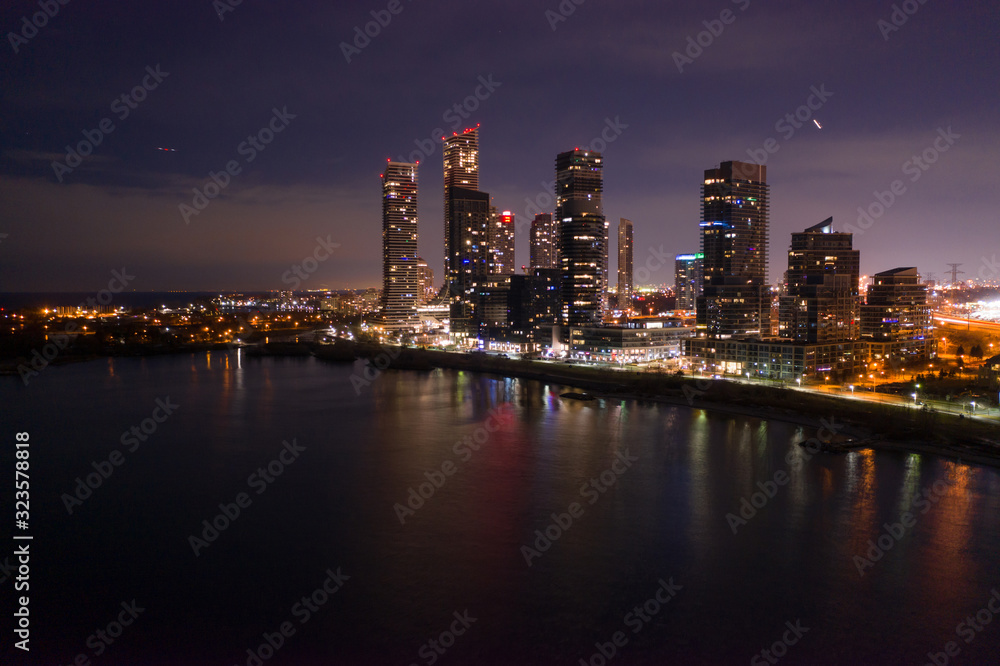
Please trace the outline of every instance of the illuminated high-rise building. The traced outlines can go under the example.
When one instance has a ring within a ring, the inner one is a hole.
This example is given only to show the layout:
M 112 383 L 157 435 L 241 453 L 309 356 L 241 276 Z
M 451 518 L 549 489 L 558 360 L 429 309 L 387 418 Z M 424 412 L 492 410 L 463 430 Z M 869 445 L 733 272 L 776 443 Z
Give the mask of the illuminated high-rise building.
M 634 286 L 633 281 L 633 225 L 631 221 L 621 217 L 618 228 L 618 305 L 621 310 L 629 309 Z
M 934 358 L 936 351 L 930 309 L 927 303 L 927 286 L 922 284 L 916 267 L 904 267 L 878 273 L 873 276 L 873 283 L 868 289 L 865 302 L 860 308 L 861 315 L 860 330 L 861 339 L 866 343 L 866 356 L 873 361 L 886 361 L 894 365 L 912 360 Z
M 447 286 L 451 301 L 450 324 L 452 335 L 457 341 L 478 335 L 483 315 L 483 299 L 489 275 L 489 260 L 490 198 L 488 193 L 459 187 L 451 187 L 449 191 L 449 208 L 451 217 L 449 245 L 454 249 L 452 257 L 452 270 L 448 277 Z
M 536 215 L 531 225 L 530 234 L 530 266 L 532 270 L 537 268 L 546 269 L 558 267 L 558 251 L 556 225 L 554 224 L 552 214 L 545 213 Z
M 381 306 L 381 321 L 386 328 L 394 330 L 413 328 L 418 324 L 416 311 L 420 290 L 417 263 L 418 222 L 417 207 L 418 184 L 417 179 L 417 165 L 412 163 L 388 162 L 382 175 L 383 261 L 383 290 Z
M 451 137 L 443 137 L 444 195 L 444 230 L 445 278 L 446 282 L 453 282 L 457 277 L 452 271 L 453 265 L 452 261 L 455 255 L 460 249 L 451 245 L 452 234 L 451 229 L 450 191 L 454 187 L 475 191 L 479 189 L 479 142 L 478 125 L 474 128 L 467 129 L 460 134 L 455 132 Z M 453 269 L 458 270 L 457 264 Z
M 697 329 L 699 334 L 714 338 L 757 338 L 770 336 L 771 330 L 771 298 L 767 272 L 768 268 L 769 187 L 766 181 L 766 166 L 732 161 L 705 171 L 702 188 L 702 205 L 701 238 L 704 280 L 703 295 L 697 299 Z
M 491 207 L 491 214 L 488 243 L 489 247 L 489 274 L 494 276 L 501 275 L 511 275 L 515 273 L 514 252 L 515 231 L 514 226 L 514 217 L 511 211 L 498 211 L 495 207 Z
M 603 161 L 600 153 L 577 149 L 557 155 L 555 181 L 556 205 L 555 218 L 558 229 L 559 258 L 562 283 L 562 304 L 561 323 L 572 326 L 599 326 L 602 322 L 604 296 L 607 285 L 606 278 L 608 243 L 607 226 L 603 211 L 602 197 L 603 187 Z
M 675 285 L 676 303 L 675 308 L 679 310 L 695 310 L 697 298 L 703 294 L 703 275 L 702 264 L 704 255 L 699 253 L 675 255 Z
M 828 219 L 801 232 L 793 233 L 788 258 L 788 270 L 786 274 L 785 293 L 780 300 L 779 333 L 781 337 L 804 342 L 825 342 L 855 340 L 859 332 L 859 288 L 860 252 L 852 248 L 852 233 L 832 232 L 833 219 Z

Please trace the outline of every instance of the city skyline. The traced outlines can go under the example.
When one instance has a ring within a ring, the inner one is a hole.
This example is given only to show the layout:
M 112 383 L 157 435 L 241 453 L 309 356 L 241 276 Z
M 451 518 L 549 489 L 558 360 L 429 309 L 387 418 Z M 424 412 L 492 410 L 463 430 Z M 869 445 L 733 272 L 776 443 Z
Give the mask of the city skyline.
M 483 123 L 483 169 L 497 206 L 515 213 L 517 257 L 528 257 L 528 225 L 537 212 L 551 212 L 551 155 L 576 146 L 605 145 L 607 217 L 636 219 L 635 262 L 640 268 L 653 250 L 672 255 L 696 250 L 696 168 L 729 160 L 762 161 L 771 171 L 775 239 L 828 215 L 864 230 L 861 273 L 870 275 L 903 262 L 940 277 L 954 261 L 973 279 L 993 253 L 959 241 L 949 229 L 959 223 L 974 236 L 992 232 L 991 182 L 981 167 L 1000 146 L 1000 136 L 989 114 L 998 94 L 983 63 L 997 61 L 993 14 L 973 3 L 922 6 L 903 25 L 885 29 L 893 7 L 851 2 L 848 8 L 733 3 L 735 18 L 719 35 L 696 39 L 719 14 L 697 3 L 640 10 L 637 3 L 583 6 L 552 24 L 544 8 L 519 2 L 486 9 L 482 24 L 455 30 L 459 17 L 408 5 L 357 54 L 343 50 L 371 17 L 367 5 L 284 7 L 243 5 L 221 15 L 200 3 L 180 2 L 165 8 L 121 7 L 114 16 L 129 31 L 115 31 L 102 11 L 85 12 L 69 5 L 15 51 L 8 38 L 2 73 L 0 195 L 8 203 L 0 221 L 0 280 L 11 292 L 102 288 L 111 270 L 135 269 L 135 290 L 283 289 L 283 273 L 308 255 L 320 235 L 342 246 L 301 288 L 362 288 L 380 284 L 379 211 L 370 205 L 380 161 L 440 161 L 440 137 Z M 433 195 L 422 202 L 421 254 L 431 266 L 443 266 L 443 200 Z M 569 45 L 589 39 L 608 45 L 606 57 L 586 68 L 572 68 Z M 742 101 L 738 115 L 697 104 L 721 84 Z M 36 2 L 14 2 L 0 11 L 0 25 L 15 35 Z M 452 43 L 452 52 L 400 58 L 428 39 Z M 777 281 L 786 247 L 771 244 L 769 282 Z M 434 167 L 422 179 L 423 186 L 440 192 L 442 174 Z M 89 140 L 95 139 L 87 157 L 66 156 Z M 402 114 L 389 100 L 395 96 L 409 100 Z M 602 95 L 585 92 L 593 79 L 601 82 Z M 669 269 L 649 282 L 671 284 Z M 518 119 L 519 109 L 532 109 L 528 122 Z M 182 204 L 197 211 L 184 219 Z

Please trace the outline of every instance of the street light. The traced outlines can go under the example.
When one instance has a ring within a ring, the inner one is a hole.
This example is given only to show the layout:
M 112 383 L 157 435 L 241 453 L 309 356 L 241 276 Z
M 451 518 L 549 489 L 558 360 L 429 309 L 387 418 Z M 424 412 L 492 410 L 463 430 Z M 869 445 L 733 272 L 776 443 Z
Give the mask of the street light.
M 917 405 L 917 393 L 913 393 L 912 396 L 913 397 L 915 406 Z
M 849 387 L 852 393 L 852 397 L 854 395 L 855 387 L 854 385 L 850 385 Z
M 801 387 L 801 377 L 800 377 L 796 379 L 796 381 L 799 387 Z

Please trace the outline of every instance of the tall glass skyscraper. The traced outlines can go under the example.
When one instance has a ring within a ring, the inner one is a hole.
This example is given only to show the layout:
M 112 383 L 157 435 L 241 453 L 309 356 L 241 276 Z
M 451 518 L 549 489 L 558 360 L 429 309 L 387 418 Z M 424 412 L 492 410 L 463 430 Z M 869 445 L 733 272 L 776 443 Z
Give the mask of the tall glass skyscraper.
M 489 234 L 489 274 L 494 276 L 511 275 L 515 273 L 515 250 L 514 245 L 515 241 L 514 214 L 510 211 L 498 211 L 491 206 L 491 216 Z
M 549 269 L 558 267 L 558 237 L 552 214 L 544 213 L 535 216 L 530 228 L 530 269 Z
M 602 205 L 603 179 L 603 161 L 600 153 L 577 149 L 557 155 L 556 160 L 556 206 L 555 217 L 559 235 L 559 257 L 562 280 L 562 324 L 573 326 L 599 326 L 602 322 L 604 295 L 607 286 L 606 281 L 608 242 L 607 226 Z
M 457 264 L 453 266 L 453 258 L 460 248 L 452 246 L 450 194 L 451 188 L 456 187 L 471 190 L 479 190 L 479 153 L 478 124 L 476 128 L 467 129 L 460 134 L 455 133 L 450 137 L 444 137 L 443 154 L 444 178 L 444 231 L 445 283 L 453 281 L 456 277 L 452 270 L 458 270 Z
M 732 161 L 722 163 L 718 168 L 705 170 L 702 188 L 702 207 L 701 236 L 704 282 L 703 295 L 697 299 L 697 329 L 700 335 L 716 338 L 747 337 L 766 337 L 770 335 L 771 296 L 768 281 L 769 186 L 766 181 L 766 166 Z
M 489 228 L 491 217 L 489 193 L 458 187 L 450 187 L 449 192 L 449 208 L 452 218 L 449 243 L 455 250 L 452 257 L 452 271 L 447 283 L 451 300 L 450 313 L 450 326 L 453 337 L 456 341 L 477 335 L 482 321 L 482 304 L 489 274 Z
M 630 307 L 631 297 L 634 288 L 633 279 L 633 223 L 629 220 L 621 217 L 618 228 L 618 308 L 625 311 Z
M 704 255 L 700 253 L 694 254 L 681 254 L 675 256 L 675 278 L 676 310 L 695 310 L 697 298 L 703 294 L 703 275 L 702 264 Z
M 418 324 L 416 311 L 420 292 L 417 258 L 418 227 L 417 202 L 418 194 L 417 165 L 412 163 L 388 162 L 382 175 L 382 204 L 383 290 L 381 308 L 381 319 L 386 328 L 394 330 L 413 328 Z

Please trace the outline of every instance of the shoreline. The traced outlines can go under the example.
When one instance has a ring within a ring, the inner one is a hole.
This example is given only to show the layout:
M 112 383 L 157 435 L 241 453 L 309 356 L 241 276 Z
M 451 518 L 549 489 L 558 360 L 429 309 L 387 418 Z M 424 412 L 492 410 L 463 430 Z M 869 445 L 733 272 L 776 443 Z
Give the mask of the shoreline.
M 917 453 L 1000 468 L 1000 424 L 974 421 L 943 412 L 922 412 L 884 403 L 858 401 L 837 396 L 769 386 L 752 386 L 723 379 L 698 379 L 651 372 L 624 371 L 584 365 L 508 359 L 495 356 L 387 346 L 341 340 L 332 345 L 281 343 L 246 347 L 248 358 L 313 356 L 326 362 L 345 363 L 358 359 L 379 360 L 384 368 L 424 372 L 439 368 L 538 381 L 578 389 L 605 400 L 627 400 L 655 402 L 737 416 L 773 420 L 816 429 L 824 428 L 824 421 L 842 425 L 833 441 L 851 438 L 850 450 L 874 450 Z M 51 365 L 63 365 L 109 357 L 126 358 L 232 350 L 228 345 L 207 345 L 194 348 L 131 350 L 132 354 L 73 356 L 54 359 Z M 16 362 L 2 374 L 17 376 Z
M 818 429 L 831 422 L 842 425 L 833 441 L 850 438 L 856 441 L 848 449 L 905 452 L 928 455 L 1000 468 L 1000 425 L 963 419 L 956 415 L 939 412 L 926 413 L 886 403 L 863 402 L 826 394 L 807 393 L 791 389 L 766 386 L 751 386 L 722 379 L 697 379 L 645 372 L 634 372 L 575 365 L 561 366 L 547 362 L 504 359 L 483 354 L 465 354 L 409 348 L 392 348 L 353 344 L 350 349 L 361 359 L 388 356 L 390 369 L 425 371 L 441 368 L 553 383 L 567 388 L 583 390 L 597 398 L 656 402 L 725 414 L 778 421 Z M 349 348 L 343 345 L 340 361 Z

